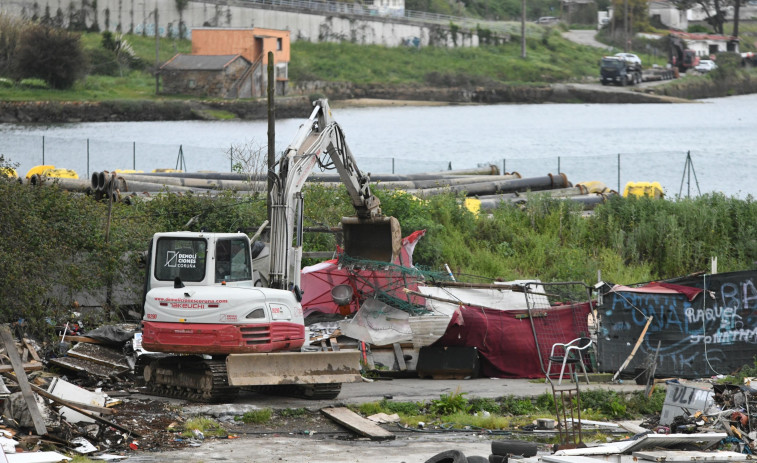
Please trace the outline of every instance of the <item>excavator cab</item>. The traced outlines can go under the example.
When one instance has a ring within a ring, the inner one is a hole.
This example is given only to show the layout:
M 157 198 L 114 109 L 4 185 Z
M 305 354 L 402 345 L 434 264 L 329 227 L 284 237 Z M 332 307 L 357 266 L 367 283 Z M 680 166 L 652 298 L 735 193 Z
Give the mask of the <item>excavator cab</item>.
M 380 216 L 375 218 L 343 217 L 342 224 L 345 253 L 352 258 L 394 263 L 399 257 L 401 246 L 401 229 L 397 218 L 386 216 Z

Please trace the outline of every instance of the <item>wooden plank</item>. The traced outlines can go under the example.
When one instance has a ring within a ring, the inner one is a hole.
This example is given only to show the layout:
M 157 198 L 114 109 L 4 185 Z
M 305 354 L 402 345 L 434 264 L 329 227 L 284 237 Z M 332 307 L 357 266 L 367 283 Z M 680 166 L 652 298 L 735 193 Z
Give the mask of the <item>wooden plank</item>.
M 112 427 L 128 434 L 134 437 L 141 438 L 141 435 L 126 428 L 118 424 L 105 419 L 76 405 L 72 402 L 57 397 L 33 385 L 32 386 L 42 395 L 55 402 L 60 403 L 73 410 L 97 421 L 101 423 Z M 10 377 L 7 373 L 5 376 L 15 380 L 15 377 Z
M 402 348 L 399 343 L 393 343 L 393 347 L 396 359 L 397 360 L 400 371 L 406 371 L 407 367 L 404 360 L 404 354 L 402 350 Z
M 339 345 L 336 338 L 330 338 L 329 342 L 330 342 L 331 349 L 334 351 L 339 351 L 340 349 Z
M 31 388 L 12 335 L 8 325 L 2 325 L 0 328 L 0 338 L 5 346 L 7 354 L 13 367 L 16 377 L 16 381 L 20 388 L 23 396 L 25 400 L 37 434 L 41 436 L 47 434 L 46 425 L 37 405 L 37 403 Z
M 34 362 L 30 363 L 24 363 L 22 368 L 26 371 L 35 371 L 43 369 L 43 364 Z M 0 373 L 14 371 L 12 365 L 0 365 Z
M 37 352 L 35 348 L 31 345 L 30 341 L 26 338 L 22 339 L 24 345 L 26 346 L 30 353 L 33 359 L 34 360 L 38 362 L 42 362 L 42 361 Z
M 373 440 L 390 440 L 395 439 L 395 435 L 367 419 L 363 418 L 345 407 L 331 407 L 322 409 L 321 412 L 334 421 L 350 430 Z
M 78 336 L 66 335 L 63 339 L 70 342 L 78 342 L 96 344 L 103 344 L 104 342 L 100 340 L 93 338 L 85 336 Z

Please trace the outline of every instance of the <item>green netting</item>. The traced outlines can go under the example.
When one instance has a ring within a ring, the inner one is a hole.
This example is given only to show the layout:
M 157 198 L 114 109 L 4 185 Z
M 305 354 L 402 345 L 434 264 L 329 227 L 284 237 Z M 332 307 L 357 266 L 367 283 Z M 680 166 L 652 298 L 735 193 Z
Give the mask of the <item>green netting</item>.
M 429 312 L 423 305 L 413 302 L 413 297 L 405 292 L 404 288 L 416 288 L 418 284 L 427 284 L 437 281 L 450 281 L 451 279 L 447 273 L 416 267 L 408 267 L 388 262 L 354 258 L 345 254 L 340 254 L 338 261 L 340 267 L 348 269 L 356 280 L 373 289 L 373 293 L 366 296 L 373 297 L 390 306 L 409 313 L 413 316 Z

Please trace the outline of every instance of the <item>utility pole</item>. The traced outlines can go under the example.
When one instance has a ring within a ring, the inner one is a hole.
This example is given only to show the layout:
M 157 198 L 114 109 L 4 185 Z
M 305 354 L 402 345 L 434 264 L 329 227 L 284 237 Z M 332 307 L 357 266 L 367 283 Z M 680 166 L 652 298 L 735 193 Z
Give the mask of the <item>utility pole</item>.
M 154 10 L 155 24 L 155 53 L 156 57 L 155 66 L 155 83 L 156 89 L 155 91 L 156 95 L 159 94 L 159 66 L 160 62 L 159 57 L 159 40 L 158 17 L 158 13 L 157 2 Z
M 274 72 L 274 56 L 273 52 L 269 51 L 267 57 L 268 60 L 267 67 L 268 127 L 268 141 L 267 162 L 269 175 L 267 175 L 267 215 L 269 223 L 271 223 L 272 209 L 272 200 L 271 195 L 273 188 L 273 177 L 269 174 L 274 171 L 275 165 L 275 117 L 274 94 L 275 89 Z
M 521 5 L 522 9 L 521 14 L 521 58 L 526 58 L 526 0 L 522 0 Z
M 624 7 L 625 11 L 624 16 L 624 51 L 629 53 L 629 23 L 628 19 L 629 13 L 629 9 L 628 0 L 624 0 Z

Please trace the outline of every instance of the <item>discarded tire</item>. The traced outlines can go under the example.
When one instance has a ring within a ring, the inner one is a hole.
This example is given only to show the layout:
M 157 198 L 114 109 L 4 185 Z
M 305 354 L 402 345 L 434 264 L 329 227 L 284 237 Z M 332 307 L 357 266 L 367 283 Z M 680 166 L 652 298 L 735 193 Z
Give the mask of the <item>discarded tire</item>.
M 447 450 L 449 451 L 442 452 L 428 459 L 425 463 L 467 463 L 467 459 L 465 455 L 459 450 Z
M 508 456 L 497 455 L 491 454 L 488 458 L 488 462 L 491 463 L 508 463 Z
M 531 457 L 536 455 L 537 451 L 537 446 L 535 443 L 513 440 L 500 440 L 496 441 L 492 441 L 492 454 L 501 456 L 516 455 L 526 457 Z
M 468 457 L 467 458 L 467 463 L 489 463 L 489 459 L 485 457 L 481 456 L 470 456 Z

